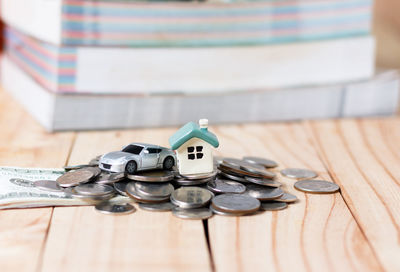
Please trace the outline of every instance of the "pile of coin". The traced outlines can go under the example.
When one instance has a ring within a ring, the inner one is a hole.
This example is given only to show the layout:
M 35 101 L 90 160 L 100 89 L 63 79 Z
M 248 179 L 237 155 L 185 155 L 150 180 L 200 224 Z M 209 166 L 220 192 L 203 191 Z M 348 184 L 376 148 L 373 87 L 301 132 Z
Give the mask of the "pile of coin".
M 61 191 L 73 197 L 87 201 L 89 205 L 94 205 L 97 211 L 108 214 L 126 214 L 134 212 L 136 208 L 127 202 L 136 202 L 141 209 L 148 211 L 171 211 L 174 216 L 185 219 L 207 219 L 215 214 L 225 216 L 241 216 L 255 214 L 264 211 L 275 211 L 284 209 L 290 204 L 299 200 L 296 196 L 285 191 L 279 179 L 279 173 L 275 168 L 279 166 L 275 161 L 256 157 L 245 157 L 241 159 L 229 158 L 215 158 L 215 172 L 209 173 L 182 176 L 176 171 L 168 171 L 158 170 L 139 172 L 133 175 L 125 175 L 125 173 L 111 173 L 102 171 L 98 167 L 98 156 L 87 164 L 64 167 L 68 171 L 55 181 L 38 181 L 34 183 L 38 188 L 49 191 Z M 333 193 L 338 191 L 339 187 L 331 182 L 313 179 L 318 176 L 316 172 L 306 169 L 287 168 L 280 171 L 280 175 L 298 180 L 293 186 L 298 190 L 308 193 Z M 118 195 L 125 196 L 125 203 L 113 203 L 109 200 Z

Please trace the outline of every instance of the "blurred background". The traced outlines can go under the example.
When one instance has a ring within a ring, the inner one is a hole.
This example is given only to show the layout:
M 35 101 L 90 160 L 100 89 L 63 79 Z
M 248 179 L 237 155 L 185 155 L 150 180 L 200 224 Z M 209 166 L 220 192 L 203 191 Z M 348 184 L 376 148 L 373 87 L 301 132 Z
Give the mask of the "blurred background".
M 79 0 L 0 0 L 0 10 L 3 23 L 1 73 L 2 87 L 23 105 L 26 110 L 48 131 L 69 130 L 82 130 L 172 126 L 207 117 L 214 123 L 242 123 L 394 115 L 398 112 L 400 53 L 400 2 L 393 0 L 235 0 L 181 1 Z
M 392 0 L 376 0 L 375 3 L 374 10 L 373 31 L 377 39 L 377 67 L 387 67 L 399 69 L 400 67 L 400 1 Z

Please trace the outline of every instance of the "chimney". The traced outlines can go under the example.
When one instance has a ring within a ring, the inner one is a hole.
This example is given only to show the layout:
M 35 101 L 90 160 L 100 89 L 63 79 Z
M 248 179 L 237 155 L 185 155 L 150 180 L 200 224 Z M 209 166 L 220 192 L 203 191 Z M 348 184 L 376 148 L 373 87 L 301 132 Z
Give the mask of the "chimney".
M 208 119 L 200 119 L 199 122 L 200 129 L 204 130 L 208 130 Z

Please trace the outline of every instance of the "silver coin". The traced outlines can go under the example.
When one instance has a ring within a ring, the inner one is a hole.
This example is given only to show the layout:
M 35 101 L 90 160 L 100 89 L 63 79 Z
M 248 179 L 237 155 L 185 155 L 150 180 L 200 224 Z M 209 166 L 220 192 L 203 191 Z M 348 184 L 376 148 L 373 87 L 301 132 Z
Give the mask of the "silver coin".
M 71 187 L 64 189 L 64 193 L 74 198 L 77 198 L 85 201 L 89 203 L 90 204 L 96 204 L 103 201 L 111 199 L 114 195 L 114 192 L 112 193 L 99 196 L 94 196 L 78 194 L 72 187 Z
M 220 175 L 231 180 L 237 181 L 243 183 L 250 183 L 243 177 L 232 174 L 230 174 L 226 172 L 220 172 Z
M 165 182 L 173 180 L 175 176 L 174 172 L 168 171 L 150 171 L 146 172 L 142 172 L 135 174 L 131 175 L 127 175 L 128 178 L 132 180 L 138 181 L 149 182 Z
M 92 166 L 88 164 L 86 165 L 87 164 L 83 164 L 81 165 L 77 165 L 65 166 L 63 167 L 65 171 L 69 171 L 78 170 L 84 168 L 90 167 Z
M 131 182 L 132 181 L 119 181 L 121 182 L 117 182 L 113 184 L 115 190 L 120 194 L 124 196 L 127 196 L 126 192 L 126 188 L 127 184 Z
M 94 178 L 98 177 L 101 173 L 101 169 L 97 167 L 87 167 L 77 170 L 77 172 L 80 171 L 91 171 L 93 174 L 93 178 Z
M 216 178 L 218 179 L 211 181 L 207 183 L 207 188 L 211 191 L 215 193 L 241 193 L 245 192 L 246 188 L 244 185 L 238 182 L 228 180 L 220 179 Z
M 176 206 L 170 202 L 165 202 L 163 203 L 139 203 L 139 207 L 144 210 L 151 211 L 157 211 L 161 212 L 166 211 L 170 211 Z
M 101 203 L 100 203 L 95 206 L 95 209 L 101 213 L 108 214 L 117 215 L 128 214 L 132 213 L 136 211 L 135 207 L 128 203 L 122 204 L 113 204 L 105 202 Z
M 103 155 L 99 155 L 97 156 L 91 160 L 90 159 L 89 165 L 92 166 L 97 166 L 99 165 L 99 161 L 102 156 Z
M 206 184 L 210 181 L 215 179 L 213 178 L 215 177 L 210 177 L 212 178 L 202 179 L 193 180 L 183 179 L 176 179 L 174 180 L 174 184 L 181 186 L 194 186 Z
M 217 171 L 212 171 L 214 172 L 206 173 L 197 174 L 185 175 L 181 174 L 182 177 L 186 179 L 192 180 L 205 179 L 215 177 L 217 175 Z
M 135 182 L 130 182 L 126 187 L 126 192 L 128 196 L 140 203 L 158 203 L 165 202 L 169 201 L 169 196 L 165 197 L 146 196 L 144 195 L 139 194 L 136 189 Z
M 280 197 L 274 200 L 278 202 L 292 203 L 296 202 L 298 200 L 297 196 L 294 195 L 289 193 L 284 192 L 284 194 Z
M 169 183 L 153 183 L 137 182 L 135 183 L 136 191 L 137 193 L 144 196 L 163 197 L 169 197 L 174 190 L 174 187 Z
M 289 178 L 298 179 L 311 179 L 317 177 L 318 175 L 317 173 L 311 170 L 306 169 L 294 168 L 288 168 L 281 170 L 281 174 Z
M 93 172 L 86 170 L 78 170 L 76 171 L 68 172 L 57 178 L 56 182 L 62 187 L 70 187 L 89 182 L 93 177 L 94 176 Z
M 173 192 L 170 199 L 172 203 L 182 208 L 187 208 L 187 209 L 204 207 L 209 203 L 213 195 L 209 190 L 203 188 L 195 187 L 181 187 Z
M 243 160 L 238 159 L 234 158 L 223 158 L 222 161 L 223 164 L 232 165 L 230 166 L 240 167 L 240 166 L 243 161 Z
M 248 195 L 238 194 L 220 194 L 222 195 L 215 196 L 212 200 L 212 206 L 217 210 L 226 213 L 252 213 L 258 210 L 260 206 L 260 201 L 257 199 Z
M 220 164 L 223 162 L 223 158 L 218 156 L 214 156 L 213 159 L 214 165 L 218 166 Z
M 240 213 L 236 212 L 236 213 L 229 212 L 225 212 L 215 209 L 211 204 L 209 208 L 214 214 L 215 214 L 223 216 L 234 217 L 244 216 L 246 215 L 253 214 L 251 213 L 246 212 Z
M 75 192 L 81 195 L 94 196 L 100 196 L 110 194 L 114 192 L 114 188 L 108 185 L 96 184 L 83 184 L 85 185 L 80 185 L 74 188 Z
M 208 208 L 189 209 L 185 209 L 177 208 L 177 207 L 172 210 L 172 214 L 178 218 L 196 220 L 204 220 L 209 218 L 213 215 L 212 211 Z
M 325 194 L 334 193 L 340 190 L 340 187 L 336 184 L 328 181 L 322 180 L 300 180 L 302 181 L 297 181 L 294 185 L 295 188 L 300 191 L 308 193 Z
M 121 181 L 125 178 L 125 173 L 112 173 L 102 172 L 97 178 L 95 181 L 96 183 L 101 184 L 110 184 Z
M 248 162 L 251 163 L 261 165 L 265 167 L 266 168 L 274 168 L 278 166 L 278 162 L 277 164 L 275 161 L 263 158 L 255 157 L 245 156 L 247 157 L 243 157 L 243 160 Z
M 226 173 L 231 174 L 233 174 L 239 176 L 247 176 L 258 177 L 262 177 L 262 175 L 248 171 L 244 170 L 245 169 L 240 168 L 240 166 L 231 165 L 223 163 L 218 166 L 218 168 L 219 170 Z
M 265 167 L 260 165 L 251 163 L 244 161 L 238 166 L 242 169 L 255 174 L 271 179 L 276 177 L 276 174 L 272 172 L 265 169 Z
M 268 179 L 257 178 L 251 177 L 245 177 L 246 181 L 249 182 L 260 185 L 264 186 L 275 187 L 279 187 L 283 185 L 279 182 L 274 180 Z
M 37 180 L 39 181 L 34 181 L 33 184 L 35 187 L 41 190 L 52 192 L 62 192 L 63 190 L 56 181 L 52 180 Z
M 278 188 L 263 186 L 255 184 L 250 184 L 246 186 L 247 188 L 245 194 L 249 195 L 262 201 L 271 200 L 277 199 L 277 198 L 281 197 L 284 193 L 282 189 Z
M 284 202 L 270 201 L 266 201 L 268 202 L 262 202 L 261 205 L 260 209 L 266 211 L 274 211 L 281 210 L 287 208 L 288 204 Z

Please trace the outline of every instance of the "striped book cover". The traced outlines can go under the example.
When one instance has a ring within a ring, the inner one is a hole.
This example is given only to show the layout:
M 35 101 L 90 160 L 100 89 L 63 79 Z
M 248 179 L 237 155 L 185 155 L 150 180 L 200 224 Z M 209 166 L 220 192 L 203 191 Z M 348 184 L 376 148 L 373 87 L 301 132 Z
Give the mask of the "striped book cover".
M 225 46 L 261 45 L 348 37 L 370 33 L 371 23 L 372 0 L 306 0 L 298 1 L 292 0 L 218 1 L 129 1 L 55 0 L 51 1 L 41 0 L 3 0 L 4 18 L 7 23 L 31 35 L 57 44 L 72 45 L 150 47 Z M 30 8 L 29 12 L 21 10 Z
M 289 44 L 230 47 L 144 48 L 95 47 L 75 46 L 58 46 L 38 40 L 7 26 L 5 53 L 23 70 L 46 88 L 54 92 L 97 93 L 119 94 L 124 93 L 149 94 L 167 93 L 171 94 L 182 93 L 221 93 L 241 91 L 251 89 L 280 88 L 284 87 L 325 84 L 364 79 L 374 75 L 374 39 L 369 35 L 350 38 Z

